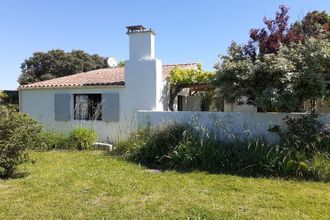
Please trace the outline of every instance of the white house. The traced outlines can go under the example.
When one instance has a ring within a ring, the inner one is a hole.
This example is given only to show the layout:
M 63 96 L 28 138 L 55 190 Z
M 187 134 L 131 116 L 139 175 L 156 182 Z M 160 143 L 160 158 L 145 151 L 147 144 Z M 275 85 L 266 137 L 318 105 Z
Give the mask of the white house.
M 135 113 L 139 110 L 143 110 L 166 111 L 168 106 L 168 98 L 166 80 L 170 73 L 171 69 L 177 66 L 184 69 L 191 68 L 197 68 L 197 63 L 187 64 L 163 65 L 161 61 L 155 57 L 155 32 L 150 29 L 146 29 L 142 26 L 129 26 L 127 33 L 129 37 L 129 58 L 125 63 L 125 67 L 101 69 L 35 83 L 21 86 L 19 88 L 19 103 L 20 111 L 27 113 L 42 123 L 47 128 L 65 132 L 77 126 L 92 127 L 96 129 L 100 140 L 114 141 L 119 136 L 126 135 L 135 125 Z

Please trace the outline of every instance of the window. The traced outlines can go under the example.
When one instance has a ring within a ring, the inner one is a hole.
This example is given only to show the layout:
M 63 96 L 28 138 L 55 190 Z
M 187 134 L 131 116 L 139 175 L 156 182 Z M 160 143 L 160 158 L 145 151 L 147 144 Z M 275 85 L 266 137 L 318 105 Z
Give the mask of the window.
M 75 94 L 74 97 L 74 119 L 77 120 L 102 120 L 102 108 L 101 104 L 102 98 L 101 94 Z

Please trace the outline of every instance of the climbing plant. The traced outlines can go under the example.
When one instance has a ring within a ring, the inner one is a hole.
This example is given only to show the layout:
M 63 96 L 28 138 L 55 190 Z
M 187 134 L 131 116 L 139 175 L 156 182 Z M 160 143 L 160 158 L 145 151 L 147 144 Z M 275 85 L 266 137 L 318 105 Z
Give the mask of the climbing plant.
M 181 91 L 185 88 L 195 85 L 209 85 L 214 81 L 215 77 L 215 73 L 213 72 L 208 71 L 204 71 L 201 64 L 198 64 L 198 67 L 195 69 L 182 69 L 178 67 L 174 67 L 172 70 L 171 69 L 169 83 L 170 81 L 170 94 L 169 107 L 172 112 L 173 110 L 173 103 L 175 98 L 178 94 Z

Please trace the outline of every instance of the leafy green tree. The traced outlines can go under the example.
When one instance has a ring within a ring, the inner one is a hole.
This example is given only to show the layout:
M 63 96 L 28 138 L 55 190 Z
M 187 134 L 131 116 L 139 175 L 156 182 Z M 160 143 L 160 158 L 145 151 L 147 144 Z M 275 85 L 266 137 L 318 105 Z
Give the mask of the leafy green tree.
M 311 37 L 318 38 L 325 38 L 330 39 L 330 15 L 328 15 L 326 11 L 318 12 L 320 11 L 313 11 L 308 13 L 307 13 L 305 17 L 300 21 L 296 21 L 290 28 L 289 35 L 293 37 L 297 40 L 302 41 Z
M 214 66 L 217 72 L 215 83 L 218 87 L 219 92 L 220 96 L 228 102 L 234 102 L 238 100 L 242 96 L 247 96 L 250 100 L 252 97 L 252 92 L 249 85 L 251 79 L 251 75 L 254 72 L 253 67 L 254 69 L 253 63 L 250 57 L 244 55 L 243 47 L 235 42 L 233 42 L 230 46 L 227 51 L 227 55 L 220 56 L 221 61 Z
M 306 101 L 311 101 L 310 106 L 314 108 L 316 99 L 323 99 L 329 97 L 330 89 L 329 82 L 330 78 L 329 73 L 329 39 L 330 19 L 328 13 L 315 11 L 308 13 L 300 22 L 299 20 L 289 27 L 287 14 L 288 10 L 285 6 L 280 6 L 280 10 L 276 14 L 275 20 L 264 18 L 266 28 L 258 29 L 252 29 L 250 33 L 251 39 L 247 45 L 243 46 L 233 43 L 229 47 L 226 55 L 221 57 L 220 62 L 215 65 L 217 71 L 216 84 L 218 88 L 220 97 L 224 98 L 228 102 L 237 102 L 243 96 L 248 97 L 248 104 L 252 104 L 258 107 L 258 111 L 296 111 L 303 110 Z
M 21 68 L 22 72 L 17 81 L 22 85 L 55 78 L 69 75 L 74 74 L 80 72 L 84 72 L 88 71 L 107 67 L 106 58 L 100 56 L 96 54 L 91 55 L 81 50 L 73 50 L 70 52 L 65 52 L 62 50 L 59 49 L 55 50 L 51 50 L 47 52 L 35 52 L 32 57 L 28 58 L 22 63 Z
M 326 39 L 317 39 L 311 38 L 302 43 L 293 44 L 289 47 L 283 47 L 280 54 L 281 58 L 289 60 L 293 64 L 295 68 L 291 75 L 291 80 L 292 88 L 295 93 L 301 104 L 308 100 L 310 101 L 310 104 L 313 109 L 315 108 L 315 101 L 318 99 L 326 99 L 330 97 L 330 41 Z
M 305 17 L 300 21 L 296 21 L 291 26 L 288 22 L 289 18 L 288 12 L 289 10 L 287 6 L 281 5 L 275 15 L 275 19 L 271 19 L 264 17 L 263 21 L 266 27 L 262 28 L 254 28 L 250 30 L 250 39 L 248 43 L 244 46 L 244 52 L 252 58 L 254 59 L 257 55 L 262 56 L 266 54 L 276 53 L 279 49 L 281 44 L 288 45 L 292 43 L 302 42 L 307 39 L 311 37 L 318 38 L 326 38 L 330 39 L 330 17 L 324 10 L 323 12 L 315 11 L 307 13 Z
M 316 39 L 313 38 L 304 40 L 304 43 L 293 43 L 288 46 L 281 45 L 277 54 L 269 54 L 257 58 L 253 63 L 250 58 L 243 55 L 242 47 L 236 44 L 232 44 L 228 51 L 228 56 L 222 56 L 222 62 L 216 65 L 217 73 L 217 77 L 216 82 L 221 96 L 228 102 L 236 102 L 242 96 L 248 97 L 248 102 L 258 107 L 260 111 L 296 111 L 303 110 L 303 106 L 306 101 L 310 101 L 310 107 L 315 108 L 316 99 L 330 98 L 330 42 L 326 39 Z

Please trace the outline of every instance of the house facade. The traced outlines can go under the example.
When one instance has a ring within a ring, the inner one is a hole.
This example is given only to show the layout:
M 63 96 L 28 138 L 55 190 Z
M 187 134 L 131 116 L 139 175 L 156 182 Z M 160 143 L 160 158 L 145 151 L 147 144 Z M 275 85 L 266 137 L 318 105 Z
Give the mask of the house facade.
M 129 39 L 129 58 L 125 63 L 125 67 L 101 69 L 35 83 L 21 86 L 19 88 L 19 103 L 20 111 L 28 114 L 39 121 L 47 128 L 62 132 L 66 132 L 71 130 L 76 127 L 93 127 L 97 132 L 101 141 L 116 141 L 117 138 L 126 136 L 132 128 L 135 128 L 135 117 L 137 110 L 141 110 L 164 111 L 168 110 L 168 88 L 166 79 L 170 76 L 170 71 L 176 66 L 183 69 L 192 68 L 197 68 L 197 63 L 185 64 L 163 65 L 161 61 L 155 57 L 155 32 L 150 29 L 146 29 L 142 26 L 129 26 L 127 32 Z

